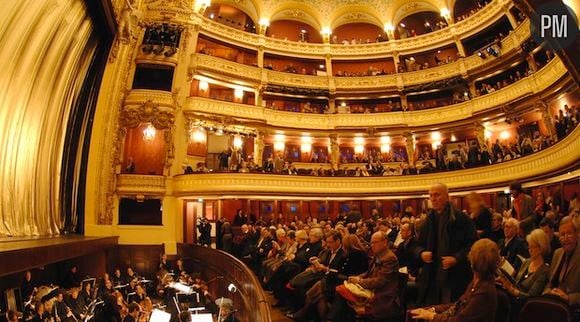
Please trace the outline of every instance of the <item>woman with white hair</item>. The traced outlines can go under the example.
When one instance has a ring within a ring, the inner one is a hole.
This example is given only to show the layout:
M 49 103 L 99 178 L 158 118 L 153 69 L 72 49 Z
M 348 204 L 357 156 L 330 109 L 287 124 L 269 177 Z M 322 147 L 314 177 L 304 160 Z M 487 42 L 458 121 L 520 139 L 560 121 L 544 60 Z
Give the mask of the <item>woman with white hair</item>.
M 525 260 L 522 264 L 514 279 L 515 283 L 511 282 L 501 275 L 498 280 L 512 297 L 512 312 L 517 314 L 522 305 L 528 298 L 541 295 L 548 281 L 549 271 L 549 266 L 544 262 L 544 257 L 550 254 L 551 249 L 550 245 L 550 241 L 546 233 L 541 229 L 536 229 L 526 236 L 530 258 Z

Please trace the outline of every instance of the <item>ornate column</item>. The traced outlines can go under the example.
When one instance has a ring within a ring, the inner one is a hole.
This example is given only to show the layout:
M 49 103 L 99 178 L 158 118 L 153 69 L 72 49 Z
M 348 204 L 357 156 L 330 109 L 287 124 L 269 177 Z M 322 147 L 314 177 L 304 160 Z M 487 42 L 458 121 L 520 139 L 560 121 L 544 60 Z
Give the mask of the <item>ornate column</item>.
M 480 147 L 484 147 L 483 146 L 485 143 L 485 128 L 480 122 L 476 122 L 475 125 L 476 134 L 476 138 Z
M 331 61 L 331 56 L 330 54 L 326 54 L 325 59 L 325 65 L 326 71 L 328 76 L 331 77 L 333 76 L 332 63 L 331 65 L 332 59 Z
M 257 166 L 261 167 L 263 162 L 264 142 L 264 132 L 260 131 L 258 131 L 255 138 L 254 139 L 254 161 Z
M 454 36 L 454 41 L 460 55 L 465 58 L 466 57 L 467 57 L 465 49 L 462 43 L 461 44 L 461 40 L 458 34 Z
M 405 94 L 401 94 L 400 96 L 401 102 L 401 106 L 403 111 L 405 111 L 409 110 L 409 109 L 407 105 L 407 95 Z
M 406 146 L 406 150 L 408 157 L 409 164 L 414 166 L 415 162 L 415 141 L 412 133 L 410 132 L 405 132 L 403 135 L 405 139 Z
M 393 58 L 394 62 L 395 72 L 398 73 L 398 68 L 400 64 L 399 57 L 399 56 L 398 52 L 393 52 Z
M 541 113 L 543 123 L 548 135 L 552 137 L 554 139 L 556 139 L 556 130 L 553 118 L 549 110 L 548 106 L 544 100 L 539 100 L 535 103 Z
M 264 47 L 265 46 L 261 45 L 258 47 L 257 58 L 257 64 L 259 68 L 263 68 L 264 66 Z
M 470 91 L 471 98 L 473 98 L 477 97 L 477 90 L 475 84 L 475 82 L 471 80 L 472 81 L 468 81 L 469 93 Z
M 329 136 L 330 140 L 330 147 L 329 145 L 330 157 L 331 165 L 333 169 L 338 169 L 340 162 L 340 154 L 338 142 L 338 138 L 337 134 L 332 134 Z
M 503 7 L 503 10 L 511 25 L 514 30 L 518 25 L 517 21 L 509 9 L 510 9 L 510 6 L 511 2 L 506 2 Z

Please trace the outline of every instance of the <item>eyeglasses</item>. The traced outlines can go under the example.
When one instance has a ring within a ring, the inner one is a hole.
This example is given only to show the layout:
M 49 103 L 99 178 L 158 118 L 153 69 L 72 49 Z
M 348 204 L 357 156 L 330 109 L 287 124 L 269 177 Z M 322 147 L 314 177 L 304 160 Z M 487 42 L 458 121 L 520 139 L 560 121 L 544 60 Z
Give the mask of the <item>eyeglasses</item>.
M 576 235 L 578 234 L 570 232 L 572 233 L 570 233 L 560 234 L 559 238 L 562 239 L 568 238 L 572 239 L 572 238 L 576 237 Z

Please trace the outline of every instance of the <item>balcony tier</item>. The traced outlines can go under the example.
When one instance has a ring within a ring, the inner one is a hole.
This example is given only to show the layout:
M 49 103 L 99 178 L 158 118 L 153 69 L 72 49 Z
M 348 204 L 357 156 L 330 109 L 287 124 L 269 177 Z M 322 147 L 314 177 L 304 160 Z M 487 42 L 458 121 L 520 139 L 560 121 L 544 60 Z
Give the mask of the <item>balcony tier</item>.
M 196 21 L 201 27 L 201 33 L 228 43 L 242 47 L 256 50 L 261 47 L 266 52 L 274 54 L 307 58 L 324 58 L 327 54 L 344 59 L 365 59 L 391 56 L 395 51 L 399 54 L 410 54 L 418 52 L 431 50 L 452 43 L 457 39 L 469 37 L 480 32 L 497 20 L 505 13 L 505 7 L 510 5 L 510 0 L 494 0 L 475 14 L 446 28 L 415 37 L 373 44 L 347 45 L 304 43 L 272 38 L 246 32 L 221 24 L 205 17 L 197 16 Z
M 556 57 L 536 73 L 502 89 L 486 95 L 476 97 L 468 101 L 443 107 L 417 111 L 379 113 L 365 114 L 314 114 L 279 111 L 263 107 L 253 106 L 196 97 L 188 97 L 183 107 L 183 111 L 187 113 L 196 113 L 228 116 L 256 121 L 273 127 L 294 128 L 309 130 L 338 130 L 346 128 L 389 127 L 421 127 L 454 122 L 471 118 L 475 115 L 547 90 L 560 79 L 567 75 L 567 70 L 561 60 Z

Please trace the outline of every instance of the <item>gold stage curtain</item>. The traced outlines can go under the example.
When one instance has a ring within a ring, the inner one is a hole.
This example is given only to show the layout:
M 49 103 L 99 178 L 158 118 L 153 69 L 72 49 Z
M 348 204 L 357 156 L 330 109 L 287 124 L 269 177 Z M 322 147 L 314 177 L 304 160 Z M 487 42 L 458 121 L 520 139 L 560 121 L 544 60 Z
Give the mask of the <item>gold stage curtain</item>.
M 2 2 L 0 13 L 0 218 L 0 236 L 58 235 L 63 229 L 64 219 L 60 209 L 60 193 L 59 189 L 63 148 L 67 123 L 72 105 L 78 95 L 96 45 L 91 36 L 93 26 L 83 0 L 11 0 Z

